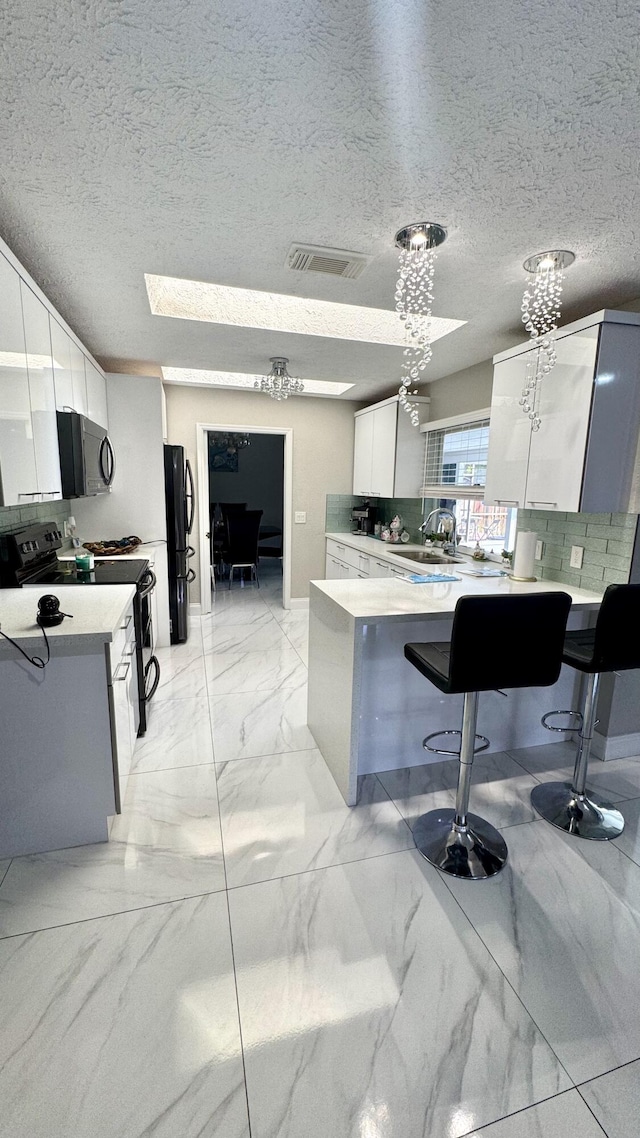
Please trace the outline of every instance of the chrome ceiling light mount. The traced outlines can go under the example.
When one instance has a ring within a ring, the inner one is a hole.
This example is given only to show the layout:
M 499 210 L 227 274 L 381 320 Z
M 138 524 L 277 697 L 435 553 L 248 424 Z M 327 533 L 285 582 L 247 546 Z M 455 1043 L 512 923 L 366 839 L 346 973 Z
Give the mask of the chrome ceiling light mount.
M 531 422 L 531 430 L 538 431 L 541 425 L 539 410 L 541 385 L 543 380 L 552 370 L 556 362 L 555 337 L 561 315 L 562 291 L 565 270 L 575 261 L 575 254 L 567 250 L 550 250 L 530 256 L 524 261 L 523 266 L 527 273 L 533 276 L 533 283 L 528 280 L 521 308 L 523 322 L 536 351 L 531 353 L 527 363 L 525 382 L 519 403 Z
M 417 405 L 411 401 L 410 395 L 417 395 L 417 390 L 414 386 L 432 357 L 431 326 L 433 295 L 433 282 L 437 247 L 445 241 L 447 234 L 445 229 L 437 223 L 429 222 L 407 224 L 396 233 L 395 244 L 399 251 L 399 273 L 395 292 L 396 311 L 404 324 L 406 341 L 399 394 L 399 401 L 404 410 L 409 414 L 413 425 L 420 426 Z
M 270 362 L 272 366 L 268 375 L 256 378 L 254 385 L 255 388 L 267 394 L 278 401 L 287 399 L 291 395 L 304 393 L 304 384 L 302 380 L 290 376 L 287 369 L 288 358 L 280 357 L 271 357 Z

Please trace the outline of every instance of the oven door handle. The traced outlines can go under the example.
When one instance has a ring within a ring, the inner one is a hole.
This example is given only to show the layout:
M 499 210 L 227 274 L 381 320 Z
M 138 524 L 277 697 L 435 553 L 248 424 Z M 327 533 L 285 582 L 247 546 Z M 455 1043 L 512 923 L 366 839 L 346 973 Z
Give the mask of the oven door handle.
M 157 583 L 157 578 L 155 574 L 152 570 L 148 570 L 142 579 L 141 584 L 142 588 L 140 590 L 139 595 L 140 599 L 144 599 L 152 593 Z
M 151 701 L 159 685 L 161 673 L 159 661 L 154 654 L 150 658 L 145 668 L 144 675 L 144 701 L 147 703 Z M 151 670 L 153 673 L 153 678 L 150 686 L 148 686 L 148 677 Z

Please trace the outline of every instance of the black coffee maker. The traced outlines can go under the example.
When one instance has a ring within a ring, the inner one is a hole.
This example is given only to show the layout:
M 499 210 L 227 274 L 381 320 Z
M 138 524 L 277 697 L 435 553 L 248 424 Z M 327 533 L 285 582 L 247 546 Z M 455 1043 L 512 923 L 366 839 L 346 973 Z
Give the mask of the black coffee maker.
M 352 533 L 362 535 L 373 535 L 378 513 L 378 507 L 372 506 L 367 499 L 362 505 L 353 507 L 351 512 L 352 526 Z

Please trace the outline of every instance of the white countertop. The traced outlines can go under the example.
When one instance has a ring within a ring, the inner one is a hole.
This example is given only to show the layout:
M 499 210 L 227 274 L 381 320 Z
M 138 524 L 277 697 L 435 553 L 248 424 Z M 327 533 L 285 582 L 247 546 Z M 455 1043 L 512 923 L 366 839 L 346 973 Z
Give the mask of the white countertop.
M 600 595 L 553 581 L 517 582 L 508 577 L 476 578 L 460 574 L 461 565 L 420 567 L 421 572 L 445 572 L 460 575 L 460 580 L 451 583 L 419 584 L 404 581 L 400 578 L 374 578 L 311 581 L 310 606 L 313 612 L 314 591 L 322 593 L 356 620 L 365 623 L 375 623 L 391 620 L 406 620 L 418 616 L 435 618 L 452 617 L 458 599 L 463 596 L 512 595 L 526 595 L 556 591 L 563 591 L 571 597 L 573 606 L 579 608 L 599 608 L 602 599 Z M 414 572 L 410 562 L 408 572 Z
M 77 647 L 82 650 L 98 650 L 100 645 L 112 641 L 135 595 L 136 585 L 105 585 L 97 587 L 82 585 L 66 585 L 57 592 L 63 611 L 73 615 L 73 619 L 65 619 L 60 625 L 45 629 L 54 653 L 56 644 L 67 649 Z M 48 591 L 41 585 L 0 590 L 0 629 L 15 640 L 27 651 L 41 655 L 44 644 L 42 633 L 35 620 L 38 599 Z M 0 658 L 5 659 L 16 655 L 16 649 L 5 639 L 0 636 Z

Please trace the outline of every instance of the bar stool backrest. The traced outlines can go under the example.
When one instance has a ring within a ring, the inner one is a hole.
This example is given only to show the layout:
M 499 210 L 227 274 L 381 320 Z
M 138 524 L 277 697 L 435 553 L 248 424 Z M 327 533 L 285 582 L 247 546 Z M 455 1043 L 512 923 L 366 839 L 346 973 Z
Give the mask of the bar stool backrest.
M 506 688 L 549 686 L 556 682 L 560 672 L 566 624 L 571 605 L 569 594 L 559 591 L 530 595 L 496 595 L 460 598 L 456 605 L 452 631 L 449 672 L 451 692 L 485 691 Z
M 605 591 L 597 619 L 595 634 L 593 670 L 599 672 L 607 672 L 636 669 L 640 668 L 640 584 L 630 584 L 618 585 L 609 585 Z

